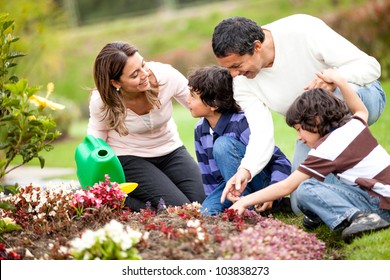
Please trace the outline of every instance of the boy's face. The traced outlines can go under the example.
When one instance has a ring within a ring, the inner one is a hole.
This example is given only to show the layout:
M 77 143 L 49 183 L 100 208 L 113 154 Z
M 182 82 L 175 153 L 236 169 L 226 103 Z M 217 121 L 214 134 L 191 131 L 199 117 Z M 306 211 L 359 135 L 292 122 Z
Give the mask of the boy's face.
M 213 114 L 213 109 L 202 101 L 199 94 L 190 88 L 190 93 L 186 100 L 187 104 L 192 116 L 195 118 L 212 116 L 211 115 Z
M 302 128 L 303 127 L 299 124 L 295 124 L 297 125 L 294 125 L 294 128 L 297 132 L 298 136 L 298 140 L 302 142 L 311 148 L 312 148 L 317 141 L 321 138 L 319 133 L 314 133 L 306 130 Z

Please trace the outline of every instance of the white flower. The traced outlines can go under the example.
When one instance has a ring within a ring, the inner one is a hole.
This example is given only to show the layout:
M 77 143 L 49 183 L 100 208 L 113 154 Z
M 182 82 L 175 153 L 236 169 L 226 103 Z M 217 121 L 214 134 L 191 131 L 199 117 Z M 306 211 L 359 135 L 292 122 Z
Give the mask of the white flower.
M 70 241 L 71 248 L 71 251 L 78 252 L 80 252 L 84 250 L 85 248 L 84 241 L 80 238 L 76 238 Z
M 98 229 L 95 233 L 95 240 L 100 243 L 103 243 L 106 239 L 107 241 L 106 234 L 106 233 L 104 229 Z
M 124 225 L 119 222 L 115 220 L 112 220 L 102 228 L 94 232 L 90 230 L 86 230 L 81 237 L 75 239 L 70 242 L 72 248 L 70 252 L 83 252 L 82 258 L 89 259 L 98 258 L 99 256 L 92 253 L 88 250 L 98 242 L 104 245 L 106 241 L 110 242 L 114 242 L 115 246 L 119 247 L 121 250 L 120 254 L 123 259 L 128 257 L 126 252 L 135 244 L 139 241 L 142 236 L 141 232 L 133 230 L 129 226 L 125 227 Z
M 197 234 L 197 238 L 202 241 L 205 239 L 205 233 L 204 232 L 198 231 Z
M 31 201 L 30 198 L 30 194 L 26 193 L 24 193 L 21 195 L 25 200 L 26 202 L 30 202 Z
M 120 246 L 122 251 L 126 251 L 132 247 L 133 245 L 133 240 L 130 238 L 123 238 L 120 243 Z
M 81 239 L 82 239 L 83 242 L 82 249 L 81 251 L 85 249 L 89 249 L 90 248 L 94 245 L 96 241 L 96 237 L 95 232 L 94 232 L 90 230 L 86 230 L 82 235 Z
M 37 202 L 38 200 L 38 196 L 37 192 L 33 192 L 31 196 L 31 201 L 33 202 Z
M 83 260 L 84 259 L 85 260 L 89 260 L 91 258 L 91 254 L 89 252 L 85 252 Z
M 187 227 L 189 227 L 198 228 L 200 226 L 200 222 L 197 218 L 196 220 L 189 220 L 187 223 Z
M 143 239 L 146 240 L 149 238 L 150 232 L 146 231 L 148 232 L 145 232 L 142 236 Z
M 123 225 L 117 221 L 115 220 L 111 220 L 109 223 L 104 226 L 104 230 L 106 231 L 108 237 L 112 239 L 115 243 L 120 243 L 122 239 L 123 231 Z
M 39 219 L 43 218 L 46 214 L 44 213 L 39 213 L 38 216 Z
M 66 246 L 60 246 L 59 251 L 61 253 L 66 254 L 68 249 Z

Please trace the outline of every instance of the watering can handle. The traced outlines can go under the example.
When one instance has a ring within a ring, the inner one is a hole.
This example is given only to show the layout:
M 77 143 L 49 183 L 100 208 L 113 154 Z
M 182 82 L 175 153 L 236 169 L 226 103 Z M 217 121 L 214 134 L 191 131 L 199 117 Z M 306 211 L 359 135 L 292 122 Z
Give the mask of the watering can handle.
M 101 138 L 97 138 L 92 135 L 88 135 L 85 137 L 85 141 L 90 143 L 94 149 L 101 147 L 102 144 L 103 143 L 98 140 Z

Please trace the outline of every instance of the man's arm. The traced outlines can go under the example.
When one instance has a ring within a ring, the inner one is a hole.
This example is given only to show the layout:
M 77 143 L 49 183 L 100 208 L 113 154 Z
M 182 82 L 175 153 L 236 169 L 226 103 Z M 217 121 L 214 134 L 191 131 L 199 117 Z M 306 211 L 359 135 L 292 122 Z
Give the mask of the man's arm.
M 253 89 L 238 86 L 235 82 L 234 87 L 234 97 L 245 113 L 246 118 L 251 132 L 244 157 L 235 175 L 227 181 L 226 187 L 229 188 L 233 185 L 239 194 L 244 190 L 248 182 L 262 170 L 263 170 L 271 158 L 274 148 L 274 134 L 272 116 L 269 110 L 259 99 L 255 94 Z

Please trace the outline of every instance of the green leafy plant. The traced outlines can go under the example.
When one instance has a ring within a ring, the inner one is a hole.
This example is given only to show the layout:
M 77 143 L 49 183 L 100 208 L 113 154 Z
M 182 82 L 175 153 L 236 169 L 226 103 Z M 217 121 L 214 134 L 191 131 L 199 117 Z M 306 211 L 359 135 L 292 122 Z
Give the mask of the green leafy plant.
M 8 14 L 0 14 L 0 180 L 8 173 L 14 169 L 30 161 L 34 158 L 39 158 L 41 168 L 43 168 L 45 162 L 43 157 L 39 153 L 44 150 L 49 151 L 54 147 L 50 144 L 60 135 L 59 131 L 55 130 L 56 124 L 51 116 L 42 114 L 43 110 L 47 107 L 54 109 L 63 109 L 62 105 L 54 103 L 48 100 L 48 96 L 54 91 L 54 85 L 49 83 L 46 99 L 35 95 L 40 90 L 40 86 L 36 86 L 30 87 L 26 79 L 20 79 L 16 76 L 11 74 L 12 67 L 16 66 L 15 59 L 25 55 L 20 52 L 12 50 L 12 44 L 16 42 L 20 38 L 13 36 L 14 26 L 14 20 L 8 20 Z M 11 162 L 18 156 L 22 156 L 22 162 L 10 168 Z
M 0 219 L 0 235 L 2 235 L 4 233 L 22 229 L 20 225 L 16 224 L 14 220 L 10 218 L 6 217 Z

